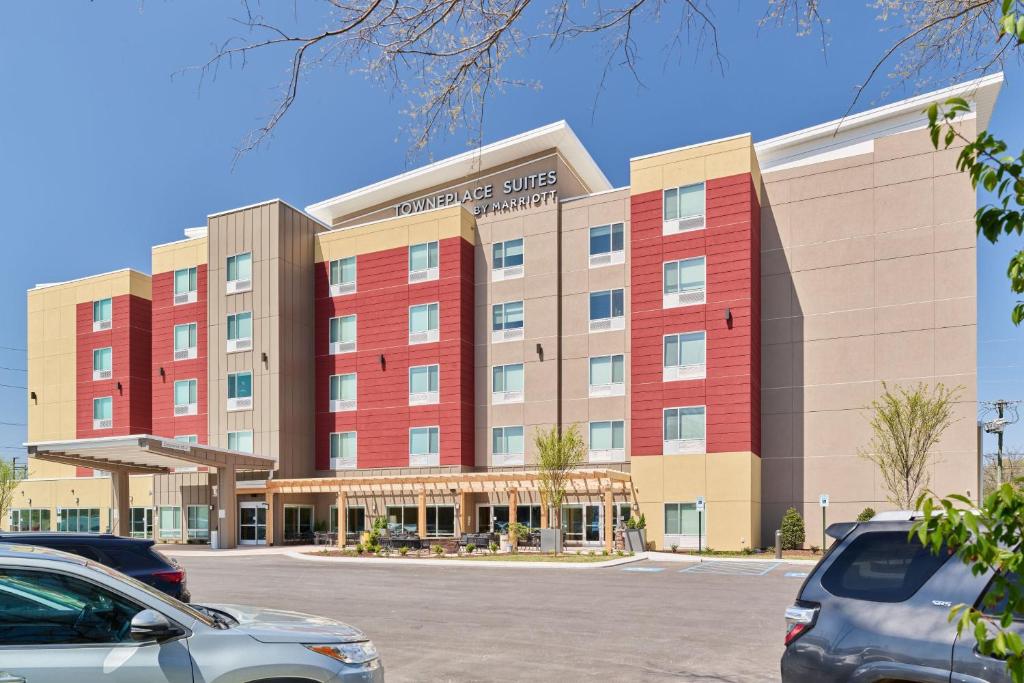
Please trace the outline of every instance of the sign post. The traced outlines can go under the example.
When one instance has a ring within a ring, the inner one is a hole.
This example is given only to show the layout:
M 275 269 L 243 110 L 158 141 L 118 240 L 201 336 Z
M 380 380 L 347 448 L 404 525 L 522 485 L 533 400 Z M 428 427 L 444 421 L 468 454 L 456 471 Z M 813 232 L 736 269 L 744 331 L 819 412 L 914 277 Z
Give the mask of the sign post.
M 705 507 L 705 498 L 701 496 L 696 499 L 696 510 L 698 514 L 698 554 L 702 554 L 702 520 Z
M 825 531 L 826 527 L 826 511 L 830 501 L 829 494 L 826 493 L 819 496 L 819 502 L 822 512 L 822 553 L 824 553 L 827 545 L 827 539 Z

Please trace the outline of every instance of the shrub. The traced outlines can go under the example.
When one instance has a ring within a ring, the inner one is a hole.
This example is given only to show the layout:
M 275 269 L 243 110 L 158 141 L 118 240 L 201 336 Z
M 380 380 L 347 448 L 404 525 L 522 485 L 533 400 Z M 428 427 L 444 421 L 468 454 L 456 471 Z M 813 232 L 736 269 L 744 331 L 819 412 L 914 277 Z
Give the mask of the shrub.
M 803 518 L 794 507 L 790 507 L 786 512 L 782 520 L 781 527 L 781 539 L 782 549 L 789 550 L 799 549 L 803 547 L 805 540 L 805 526 Z
M 705 546 L 703 549 L 703 554 L 714 554 L 715 551 L 709 546 Z
M 431 549 L 437 556 L 443 555 L 445 551 L 443 546 L 439 544 L 434 544 Z
M 476 545 L 472 543 L 468 543 L 465 547 L 467 554 L 472 554 L 474 553 L 476 549 Z
M 596 551 L 592 550 L 590 550 L 589 553 L 590 556 L 594 556 L 596 555 Z
M 870 507 L 865 507 L 858 515 L 856 519 L 857 522 L 864 522 L 869 521 L 876 515 L 876 511 Z
M 679 546 L 677 545 L 679 544 L 672 544 L 671 547 L 671 551 L 672 553 L 676 553 Z
M 630 517 L 627 521 L 626 525 L 628 529 L 646 529 L 646 521 L 645 516 L 642 512 L 639 517 Z
M 754 549 L 750 547 L 743 547 L 741 551 L 743 555 L 750 555 L 754 554 Z
M 617 556 L 621 557 L 625 554 L 623 550 L 617 550 L 616 552 Z
M 356 545 L 355 550 L 357 554 L 358 555 L 362 555 L 365 551 L 364 545 L 360 543 Z
M 407 546 L 402 546 L 399 551 L 401 556 L 404 557 L 408 555 L 409 549 Z
M 601 553 L 603 557 L 604 556 L 608 556 L 609 553 L 607 549 L 602 549 Z
M 810 545 L 810 550 L 813 554 L 817 554 L 820 550 L 819 546 L 815 545 Z
M 492 541 L 488 544 L 488 549 L 493 553 L 491 554 L 496 554 L 499 548 L 499 546 L 496 542 Z

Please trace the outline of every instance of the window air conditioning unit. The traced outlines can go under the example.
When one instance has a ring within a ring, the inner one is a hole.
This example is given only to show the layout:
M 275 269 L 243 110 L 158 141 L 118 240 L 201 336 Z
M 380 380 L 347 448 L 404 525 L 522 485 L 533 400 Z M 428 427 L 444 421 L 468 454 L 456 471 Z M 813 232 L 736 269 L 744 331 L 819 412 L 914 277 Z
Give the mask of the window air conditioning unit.
M 663 222 L 663 235 L 670 235 L 688 232 L 705 228 L 705 215 L 696 215 L 673 220 L 667 220 Z
M 226 342 L 226 350 L 228 353 L 233 352 L 252 350 L 252 337 L 245 337 L 247 338 L 228 339 Z
M 331 297 L 341 296 L 353 293 L 356 291 L 356 281 L 342 283 L 330 284 L 329 291 Z
M 233 294 L 248 291 L 252 289 L 252 283 L 251 279 L 241 279 L 237 280 L 230 280 L 226 282 L 226 294 Z

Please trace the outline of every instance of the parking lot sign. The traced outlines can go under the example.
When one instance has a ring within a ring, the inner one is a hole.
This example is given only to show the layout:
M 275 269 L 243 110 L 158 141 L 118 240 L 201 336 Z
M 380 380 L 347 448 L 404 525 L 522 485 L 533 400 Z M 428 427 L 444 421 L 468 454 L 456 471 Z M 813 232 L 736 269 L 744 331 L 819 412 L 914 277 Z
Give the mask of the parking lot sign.
M 829 494 L 821 494 L 819 497 L 819 503 L 822 508 L 825 508 L 829 506 L 830 499 L 829 498 Z
M 696 511 L 703 512 L 705 508 L 705 498 L 702 496 L 696 498 Z

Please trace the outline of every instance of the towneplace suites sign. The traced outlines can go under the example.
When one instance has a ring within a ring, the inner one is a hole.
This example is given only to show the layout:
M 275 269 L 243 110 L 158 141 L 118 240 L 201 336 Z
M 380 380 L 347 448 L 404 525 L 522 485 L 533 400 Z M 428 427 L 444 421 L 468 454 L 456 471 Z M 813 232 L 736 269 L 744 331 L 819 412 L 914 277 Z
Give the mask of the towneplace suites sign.
M 493 183 L 462 190 L 448 190 L 437 194 L 406 201 L 396 205 L 396 216 L 401 217 L 452 205 L 463 204 L 472 205 L 472 212 L 476 217 L 503 213 L 553 203 L 557 198 L 557 172 L 552 170 L 517 177 L 505 180 L 497 187 Z

